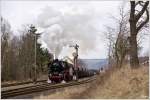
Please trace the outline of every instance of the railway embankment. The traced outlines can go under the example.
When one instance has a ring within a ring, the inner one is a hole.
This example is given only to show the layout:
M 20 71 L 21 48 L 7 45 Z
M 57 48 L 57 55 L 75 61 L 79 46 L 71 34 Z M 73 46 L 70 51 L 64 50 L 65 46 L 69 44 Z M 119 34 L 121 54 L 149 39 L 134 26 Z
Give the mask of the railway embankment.
M 100 99 L 100 98 L 105 99 L 112 99 L 110 98 L 117 99 L 122 99 L 120 98 L 127 99 L 148 99 L 149 91 L 149 67 L 147 66 L 142 66 L 136 69 L 131 69 L 127 64 L 125 67 L 124 65 L 121 69 L 117 69 L 112 72 L 111 72 L 108 76 L 106 72 L 106 76 L 100 77 L 94 82 L 90 84 L 92 86 L 88 90 L 76 97 L 74 98 L 79 98 L 79 97 L 83 98 L 87 98 Z
M 112 99 L 110 98 L 117 99 L 123 98 L 126 99 L 137 99 L 135 98 L 142 99 L 148 99 L 149 89 L 149 67 L 147 66 L 143 66 L 136 69 L 132 69 L 127 65 L 119 69 L 114 69 L 113 71 L 109 71 L 106 73 L 102 75 L 98 75 L 97 78 L 97 79 L 90 83 L 77 86 L 68 87 L 60 90 L 58 90 L 50 94 L 43 96 L 45 95 L 41 95 L 33 98 L 45 98 L 49 99 L 50 98 L 55 99 L 53 98 L 61 99 L 59 98 L 69 99 L 67 98 L 74 99 L 79 99 L 77 98 L 84 99 Z

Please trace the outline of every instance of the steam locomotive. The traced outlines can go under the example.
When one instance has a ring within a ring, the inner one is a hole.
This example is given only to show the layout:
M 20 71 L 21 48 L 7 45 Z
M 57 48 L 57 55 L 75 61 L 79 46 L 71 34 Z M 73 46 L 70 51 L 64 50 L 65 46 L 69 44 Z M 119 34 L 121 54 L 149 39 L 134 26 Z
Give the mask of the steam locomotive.
M 68 61 L 64 61 L 56 59 L 54 60 L 50 63 L 48 65 L 48 83 L 54 83 L 67 82 L 72 80 L 76 80 L 77 78 L 81 78 L 91 76 L 95 74 L 86 69 L 80 67 L 75 70 L 75 67 L 74 69 L 73 64 L 66 62 Z

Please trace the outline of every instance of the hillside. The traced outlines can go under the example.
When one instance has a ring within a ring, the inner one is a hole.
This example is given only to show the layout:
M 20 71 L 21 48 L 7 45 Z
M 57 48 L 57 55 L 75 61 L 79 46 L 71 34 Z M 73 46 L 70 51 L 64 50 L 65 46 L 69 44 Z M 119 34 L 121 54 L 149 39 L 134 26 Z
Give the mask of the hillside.
M 143 66 L 137 69 L 132 69 L 128 66 L 124 66 L 123 68 L 112 71 L 112 70 L 105 73 L 97 76 L 97 80 L 96 80 L 91 83 L 86 84 L 84 85 L 68 87 L 54 92 L 49 94 L 46 96 L 40 95 L 33 98 L 44 98 L 49 99 L 51 98 L 56 99 L 54 98 L 61 99 L 79 99 L 77 98 L 84 99 L 124 99 L 134 99 L 138 98 L 139 99 L 143 99 L 148 98 L 149 90 L 149 85 L 148 87 L 149 81 L 149 73 L 148 66 Z
M 108 60 L 106 59 L 80 59 L 81 62 L 89 69 L 96 69 L 96 70 L 101 68 L 102 67 L 106 66 L 108 64 Z
M 82 93 L 85 94 L 83 98 L 92 98 L 96 99 L 103 98 L 109 99 L 109 98 L 126 99 L 133 99 L 137 98 L 139 99 L 148 98 L 149 90 L 149 73 L 148 66 L 143 66 L 137 69 L 132 69 L 128 66 L 125 66 L 119 70 L 116 70 L 109 75 L 103 77 L 103 82 L 101 78 L 100 78 L 97 80 L 92 84 L 91 84 L 93 88 L 89 88 L 91 89 L 87 92 L 89 93 Z M 94 87 L 95 85 L 95 89 Z

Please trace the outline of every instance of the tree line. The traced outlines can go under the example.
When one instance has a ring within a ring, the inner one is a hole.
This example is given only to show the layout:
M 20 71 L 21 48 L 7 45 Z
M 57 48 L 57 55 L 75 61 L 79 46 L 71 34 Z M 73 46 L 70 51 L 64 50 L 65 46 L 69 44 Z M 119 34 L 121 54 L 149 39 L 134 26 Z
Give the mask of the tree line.
M 2 81 L 28 80 L 32 80 L 43 75 L 47 74 L 47 68 L 46 66 L 49 61 L 52 57 L 52 54 L 48 52 L 48 50 L 44 48 L 41 48 L 41 44 L 37 42 L 37 41 L 40 36 L 41 35 L 36 35 L 36 33 L 37 29 L 32 25 L 31 26 L 27 26 L 27 29 L 22 30 L 22 35 L 18 36 L 16 36 L 12 35 L 12 31 L 10 30 L 11 28 L 9 24 L 5 19 L 1 17 L 1 23 L 2 21 L 1 30 L 1 81 L 4 82 Z M 36 70 L 36 74 L 35 72 Z

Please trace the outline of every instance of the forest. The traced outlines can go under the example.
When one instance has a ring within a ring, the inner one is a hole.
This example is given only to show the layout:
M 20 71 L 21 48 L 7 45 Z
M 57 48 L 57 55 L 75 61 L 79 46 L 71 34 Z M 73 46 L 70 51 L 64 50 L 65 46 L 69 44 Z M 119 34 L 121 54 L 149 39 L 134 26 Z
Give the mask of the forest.
M 49 53 L 47 49 L 45 49 L 41 48 L 41 44 L 37 42 L 37 41 L 40 36 L 36 34 L 37 29 L 32 25 L 26 27 L 29 29 L 25 30 L 22 30 L 22 34 L 24 35 L 18 36 L 11 36 L 10 32 L 11 34 L 10 26 L 6 21 L 6 20 L 1 17 L 2 26 L 1 27 L 2 36 L 1 37 L 1 51 L 2 65 L 1 70 L 2 68 L 1 79 L 3 83 L 3 81 L 26 80 L 33 80 L 37 77 L 39 77 L 46 74 L 47 72 L 47 64 L 52 57 L 53 57 L 52 54 Z M 37 75 L 35 75 L 35 70 L 36 72 Z

